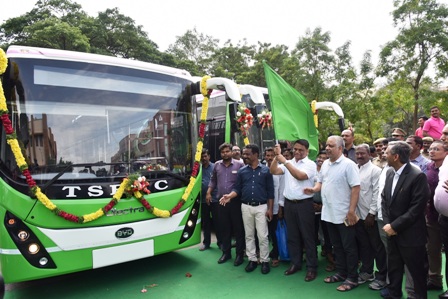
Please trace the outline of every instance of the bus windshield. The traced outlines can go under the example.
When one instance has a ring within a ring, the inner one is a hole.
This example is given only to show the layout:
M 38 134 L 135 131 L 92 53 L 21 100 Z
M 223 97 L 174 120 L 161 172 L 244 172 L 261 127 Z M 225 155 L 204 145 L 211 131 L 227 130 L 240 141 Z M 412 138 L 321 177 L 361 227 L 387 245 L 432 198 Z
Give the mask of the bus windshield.
M 104 179 L 113 176 L 123 176 L 136 171 L 157 171 L 187 176 L 191 171 L 193 160 L 191 153 L 196 137 L 192 125 L 196 123 L 195 105 L 191 96 L 184 91 L 191 82 L 184 78 L 131 68 L 72 61 L 47 60 L 28 58 L 10 58 L 8 77 L 3 79 L 7 102 L 11 117 L 11 121 L 30 170 L 35 180 L 52 180 L 56 175 L 60 180 Z M 6 145 L 5 133 L 3 129 L 0 147 L 1 168 L 13 178 L 22 178 L 11 150 Z

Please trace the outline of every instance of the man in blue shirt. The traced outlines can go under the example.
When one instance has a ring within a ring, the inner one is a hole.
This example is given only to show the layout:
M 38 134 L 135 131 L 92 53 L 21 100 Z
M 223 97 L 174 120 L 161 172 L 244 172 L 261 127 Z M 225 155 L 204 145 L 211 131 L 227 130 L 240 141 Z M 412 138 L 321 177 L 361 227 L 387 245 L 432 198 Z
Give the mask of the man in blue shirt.
M 203 233 L 203 243 L 199 250 L 202 251 L 206 250 L 210 248 L 211 238 L 211 229 L 212 225 L 217 229 L 216 218 L 217 220 L 217 210 L 218 202 L 216 196 L 216 190 L 213 191 L 210 201 L 206 201 L 206 195 L 208 188 L 209 183 L 213 172 L 214 167 L 214 163 L 210 162 L 210 155 L 208 149 L 203 149 L 201 154 L 202 174 L 202 191 L 201 214 L 201 218 Z M 220 245 L 220 236 L 218 231 L 216 231 L 218 246 Z
M 238 171 L 236 184 L 229 194 L 224 194 L 220 200 L 220 205 L 225 205 L 233 198 L 240 196 L 242 204 L 241 207 L 245 232 L 246 248 L 246 252 L 249 262 L 245 269 L 247 273 L 254 271 L 257 267 L 258 261 L 256 251 L 255 231 L 257 234 L 260 251 L 260 259 L 262 266 L 261 270 L 262 274 L 266 274 L 270 272 L 269 259 L 268 221 L 271 221 L 273 213 L 274 186 L 273 178 L 269 171 L 269 168 L 259 162 L 259 147 L 254 144 L 249 144 L 244 147 L 243 152 L 243 159 L 246 165 Z

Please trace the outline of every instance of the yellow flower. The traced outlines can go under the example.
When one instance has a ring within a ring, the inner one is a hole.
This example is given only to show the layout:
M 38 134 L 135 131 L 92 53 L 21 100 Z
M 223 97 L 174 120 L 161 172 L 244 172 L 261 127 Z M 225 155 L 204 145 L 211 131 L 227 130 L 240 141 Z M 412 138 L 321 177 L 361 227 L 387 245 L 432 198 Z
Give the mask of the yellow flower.
M 0 111 L 6 112 L 8 111 L 6 103 L 6 99 L 4 95 L 4 91 L 1 83 L 0 85 Z
M 6 71 L 7 65 L 7 58 L 5 53 L 3 49 L 0 48 L 0 75 L 2 74 Z
M 171 216 L 169 211 L 165 210 L 161 210 L 159 209 L 154 207 L 153 212 L 154 215 L 158 217 L 165 218 L 167 218 Z
M 18 142 L 17 139 L 11 139 L 7 140 L 7 142 L 10 146 L 16 160 L 16 162 L 20 169 L 23 166 L 27 166 L 27 164 L 21 150 Z
M 207 84 L 206 83 L 209 78 L 210 80 L 210 76 L 204 76 L 201 81 L 200 86 L 201 90 L 201 94 L 205 97 L 207 96 L 208 92 L 207 88 Z
M 52 211 L 57 208 L 57 206 L 53 204 L 53 202 L 49 200 L 47 196 L 40 191 L 42 190 L 38 187 L 37 186 L 36 192 L 36 196 L 41 203 L 48 209 Z
M 244 144 L 247 145 L 250 143 L 248 137 L 245 137 L 244 140 Z
M 114 195 L 113 198 L 118 202 L 121 198 L 125 190 L 128 180 L 127 178 L 123 180 L 123 181 L 120 185 L 120 186 Z
M 100 209 L 95 212 L 83 216 L 83 223 L 86 223 L 97 219 L 103 216 L 104 214 L 103 210 L 101 209 Z
M 207 119 L 208 107 L 209 100 L 208 97 L 204 97 L 204 99 L 202 103 L 201 120 L 205 120 Z

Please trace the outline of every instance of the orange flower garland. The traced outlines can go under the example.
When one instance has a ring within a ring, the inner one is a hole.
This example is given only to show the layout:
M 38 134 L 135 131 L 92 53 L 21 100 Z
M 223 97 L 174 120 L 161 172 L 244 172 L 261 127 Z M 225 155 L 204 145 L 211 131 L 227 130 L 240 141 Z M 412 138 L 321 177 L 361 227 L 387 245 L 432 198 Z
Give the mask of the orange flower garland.
M 143 193 L 150 194 L 147 188 L 149 184 L 144 177 L 132 176 L 125 178 L 109 203 L 96 211 L 86 215 L 78 216 L 64 211 L 58 208 L 41 190 L 32 177 L 27 164 L 21 150 L 9 116 L 6 101 L 3 90 L 3 87 L 0 81 L 0 118 L 6 133 L 7 142 L 10 146 L 18 166 L 24 175 L 33 195 L 48 209 L 57 215 L 69 221 L 82 224 L 96 220 L 108 213 L 120 200 L 126 191 L 128 196 L 133 196 L 138 199 L 141 203 L 149 212 L 158 217 L 169 217 L 177 213 L 190 196 L 200 169 L 200 161 L 203 144 L 203 139 L 205 132 L 205 127 L 208 108 L 208 102 L 211 91 L 206 89 L 206 82 L 210 77 L 206 76 L 201 79 L 201 92 L 204 97 L 203 106 L 201 116 L 201 122 L 199 130 L 199 139 L 192 172 L 189 183 L 180 200 L 170 211 L 157 209 L 156 207 L 152 207 L 143 196 Z M 0 47 L 0 75 L 6 71 L 7 63 L 6 55 Z

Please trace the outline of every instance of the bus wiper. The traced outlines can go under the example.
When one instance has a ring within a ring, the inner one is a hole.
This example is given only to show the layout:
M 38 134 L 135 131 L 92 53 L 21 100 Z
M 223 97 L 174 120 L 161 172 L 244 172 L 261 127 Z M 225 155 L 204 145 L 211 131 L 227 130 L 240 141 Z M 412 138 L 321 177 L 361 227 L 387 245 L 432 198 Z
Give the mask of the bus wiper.
M 190 183 L 189 182 L 189 180 L 183 176 L 169 171 L 163 170 L 158 170 L 154 171 L 142 171 L 142 174 L 146 174 L 149 176 L 152 174 L 156 174 L 154 175 L 160 174 L 175 178 L 181 181 L 186 184 Z
M 122 164 L 122 162 L 116 163 L 117 162 L 113 163 L 95 162 L 97 163 L 88 163 L 72 164 L 66 165 L 62 170 L 58 172 L 56 176 L 49 180 L 46 184 L 41 187 L 41 191 L 44 193 L 45 190 L 60 178 L 63 174 L 67 172 L 68 169 L 75 167 L 85 167 L 100 166 L 115 165 Z

